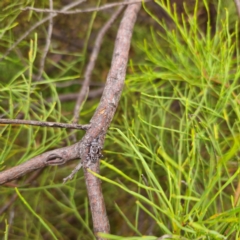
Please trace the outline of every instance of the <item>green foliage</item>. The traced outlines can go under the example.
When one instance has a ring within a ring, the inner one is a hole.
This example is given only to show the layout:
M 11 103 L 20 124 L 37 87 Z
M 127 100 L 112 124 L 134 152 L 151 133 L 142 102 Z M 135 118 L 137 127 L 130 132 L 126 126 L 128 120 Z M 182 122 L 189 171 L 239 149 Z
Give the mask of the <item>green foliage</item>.
M 236 239 L 240 238 L 240 212 L 239 199 L 236 190 L 240 180 L 239 153 L 240 126 L 239 97 L 239 29 L 234 5 L 227 6 L 226 2 L 216 1 L 216 15 L 212 16 L 212 10 L 208 1 L 194 1 L 193 5 L 185 4 L 182 12 L 168 1 L 158 1 L 154 9 L 163 9 L 166 19 L 144 6 L 144 10 L 151 16 L 151 29 L 137 25 L 132 45 L 134 52 L 133 58 L 130 62 L 126 85 L 121 102 L 106 140 L 104 155 L 106 159 L 101 161 L 101 175 L 97 175 L 103 182 L 103 190 L 113 235 L 100 234 L 109 239 L 143 239 L 147 240 L 162 239 Z M 57 84 L 79 78 L 82 74 L 85 66 L 89 43 L 97 16 L 94 12 L 86 21 L 86 15 L 79 19 L 69 17 L 57 20 L 59 25 L 73 21 L 86 23 L 81 25 L 85 32 L 78 33 L 84 40 L 83 51 L 68 51 L 55 40 L 53 40 L 42 81 L 33 81 L 38 71 L 40 54 L 43 46 L 41 40 L 45 35 L 47 26 L 43 25 L 20 44 L 21 55 L 17 49 L 9 54 L 5 61 L 0 62 L 0 70 L 3 74 L 0 86 L 0 111 L 4 118 L 16 118 L 20 113 L 26 119 L 62 122 L 71 122 L 72 112 L 74 104 L 62 104 L 59 99 L 60 93 L 73 93 L 80 87 L 58 88 Z M 64 167 L 46 168 L 32 185 L 19 185 L 16 190 L 6 186 L 1 188 L 1 206 L 5 206 L 16 192 L 19 198 L 0 218 L 0 235 L 6 239 L 94 239 L 84 180 L 81 172 L 72 182 L 62 185 L 62 178 L 67 176 L 70 170 Z M 1 134 L 0 143 L 1 153 L 0 158 L 1 170 L 14 166 L 48 150 L 70 143 L 67 130 L 24 126 L 4 126 L 0 128 Z M 2 40 L 0 47 L 5 50 L 18 39 L 18 33 L 29 26 L 18 24 L 27 19 L 36 22 L 44 16 L 31 12 L 22 15 L 19 6 L 30 5 L 44 7 L 48 7 L 47 1 L 34 2 L 29 0 L 11 4 L 7 1 L 2 1 L 4 12 L 0 19 Z M 86 123 L 96 107 L 96 101 L 87 101 L 81 113 L 81 123 Z M 100 56 L 101 65 L 105 67 L 110 60 Z M 104 48 L 103 56 L 108 55 L 108 48 Z M 106 69 L 95 69 L 105 75 Z M 111 36 L 106 42 L 112 42 Z
M 0 61 L 1 80 L 0 85 L 0 118 L 18 119 L 72 123 L 74 103 L 62 104 L 59 98 L 61 94 L 79 92 L 79 84 L 68 87 L 61 87 L 60 84 L 72 82 L 79 79 L 83 73 L 88 52 L 89 38 L 91 34 L 97 13 L 95 12 L 82 17 L 85 22 L 84 26 L 88 32 L 83 51 L 68 51 L 64 46 L 65 42 L 57 42 L 54 38 L 46 60 L 44 72 L 41 81 L 35 81 L 39 70 L 39 63 L 45 43 L 42 39 L 46 38 L 46 25 L 42 24 L 26 37 L 20 43 L 4 60 Z M 43 170 L 36 180 L 29 184 L 24 183 L 32 174 L 17 180 L 13 185 L 19 187 L 15 191 L 11 184 L 1 188 L 0 211 L 4 213 L 0 216 L 0 238 L 11 239 L 79 239 L 75 236 L 88 236 L 84 239 L 93 239 L 93 235 L 88 206 L 87 194 L 83 183 L 80 190 L 76 191 L 76 181 L 64 186 L 61 181 L 75 167 L 76 161 L 70 168 L 53 167 Z M 72 144 L 69 138 L 70 131 L 64 129 L 1 124 L 0 129 L 0 171 L 5 170 L 20 164 L 36 156 L 49 150 Z M 22 12 L 21 8 L 31 5 L 37 7 L 48 7 L 48 1 L 39 1 L 36 6 L 34 1 L 23 1 L 11 4 L 7 1 L 2 1 L 0 5 L 2 13 L 0 17 L 1 52 L 0 57 L 33 25 L 43 18 L 43 15 L 32 12 Z M 87 110 L 81 112 L 81 124 L 88 123 L 96 107 L 96 100 L 86 102 Z M 80 140 L 84 133 L 82 131 L 76 135 Z M 55 17 L 56 23 L 55 27 L 59 29 L 59 24 Z M 84 182 L 83 178 L 80 172 L 80 182 Z M 85 33 L 78 33 L 81 38 Z M 74 17 L 75 22 L 80 20 Z M 78 68 L 82 65 L 81 72 Z M 6 207 L 6 211 L 2 210 Z
M 197 1 L 192 14 L 187 11 L 180 16 L 170 5 L 165 5 L 160 1 L 156 2 L 168 13 L 171 19 L 171 25 L 159 19 L 151 13 L 149 9 L 144 8 L 160 25 L 162 31 L 151 30 L 152 41 L 148 40 L 138 44 L 140 48 L 145 54 L 145 58 L 140 65 L 131 65 L 131 73 L 126 80 L 126 89 L 122 103 L 122 114 L 117 116 L 115 121 L 120 123 L 110 130 L 109 138 L 120 149 L 110 154 L 116 154 L 115 160 L 110 164 L 102 160 L 103 165 L 118 175 L 117 180 L 110 179 L 103 176 L 98 176 L 103 180 L 120 188 L 124 193 L 133 199 L 131 207 L 119 202 L 117 209 L 121 211 L 126 223 L 135 235 L 148 235 L 148 228 L 156 236 L 169 236 L 163 239 L 238 239 L 240 235 L 240 209 L 238 197 L 235 193 L 239 180 L 240 169 L 238 157 L 240 144 L 239 125 L 240 120 L 239 109 L 239 60 L 238 24 L 229 27 L 229 12 L 225 8 L 225 17 L 216 20 L 215 32 L 211 31 L 213 22 L 207 21 L 206 33 L 199 27 L 197 15 L 200 10 Z M 123 237 L 108 236 L 108 239 L 123 239 Z M 143 237 L 136 237 L 130 238 L 124 237 L 124 239 L 146 239 Z M 141 221 L 144 221 L 144 227 L 140 230 Z M 204 2 L 205 7 L 208 14 L 208 4 Z M 119 166 L 118 161 L 125 163 Z M 158 237 L 149 237 L 150 240 Z M 140 211 L 144 218 L 140 216 Z

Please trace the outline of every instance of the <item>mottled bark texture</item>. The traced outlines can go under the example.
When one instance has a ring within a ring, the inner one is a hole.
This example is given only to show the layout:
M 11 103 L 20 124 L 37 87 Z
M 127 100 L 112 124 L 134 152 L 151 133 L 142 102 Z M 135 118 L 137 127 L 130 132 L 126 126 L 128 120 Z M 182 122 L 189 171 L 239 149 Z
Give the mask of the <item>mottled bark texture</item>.
M 103 141 L 108 128 L 110 125 L 119 102 L 124 83 L 126 72 L 129 51 L 133 29 L 141 4 L 137 4 L 129 5 L 126 9 L 117 34 L 111 66 L 107 79 L 106 84 L 100 103 L 91 120 L 91 128 L 86 133 L 82 140 L 84 144 L 80 144 L 80 153 L 83 164 L 86 159 L 89 150 L 84 146 L 98 136 Z M 85 178 L 91 210 L 95 236 L 99 232 L 109 233 L 110 229 L 103 197 L 102 193 L 100 180 L 93 175 L 84 167 Z M 91 166 L 91 170 L 99 173 L 99 162 Z
M 76 159 L 79 159 L 79 153 L 78 146 L 79 148 L 79 143 L 75 144 L 67 147 L 61 148 L 46 152 L 35 157 L 29 160 L 24 163 L 7 170 L 0 172 L 0 184 L 3 184 L 7 182 L 11 181 L 27 174 L 28 173 L 41 168 L 52 165 L 60 165 L 64 164 L 69 161 Z
M 71 146 L 66 147 L 46 152 L 20 165 L 0 173 L 0 184 L 7 182 L 20 177 L 31 171 L 42 168 L 49 165 L 59 165 L 75 159 L 81 158 L 83 165 L 85 178 L 92 215 L 93 221 L 94 232 L 98 240 L 103 239 L 97 235 L 99 232 L 106 233 L 110 233 L 110 228 L 102 192 L 100 180 L 89 172 L 86 163 L 89 152 L 89 143 L 98 137 L 100 139 L 101 145 L 103 145 L 104 139 L 118 105 L 124 83 L 132 34 L 133 29 L 141 3 L 130 4 L 126 9 L 117 34 L 111 66 L 107 79 L 103 94 L 101 98 L 100 103 L 90 122 L 90 129 L 87 124 L 87 130 L 85 135 L 81 141 Z M 92 171 L 99 173 L 99 161 L 96 163 L 91 165 L 90 167 Z

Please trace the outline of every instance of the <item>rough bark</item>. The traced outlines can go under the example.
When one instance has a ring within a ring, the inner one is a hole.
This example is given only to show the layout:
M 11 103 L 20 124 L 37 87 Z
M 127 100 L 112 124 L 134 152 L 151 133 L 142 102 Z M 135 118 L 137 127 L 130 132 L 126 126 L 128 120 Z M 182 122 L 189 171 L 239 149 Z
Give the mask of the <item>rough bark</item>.
M 99 137 L 103 141 L 112 120 L 118 104 L 124 84 L 125 77 L 132 34 L 133 29 L 141 4 L 134 4 L 128 6 L 125 12 L 118 31 L 115 43 L 115 46 L 112 59 L 111 68 L 108 75 L 106 84 L 100 103 L 91 120 L 91 128 L 86 133 L 82 141 L 84 142 L 80 146 L 80 155 L 83 162 L 85 162 L 88 152 L 85 146 L 95 138 Z M 99 232 L 110 233 L 110 228 L 108 220 L 101 187 L 101 181 L 93 175 L 84 166 L 84 172 L 85 178 L 91 210 L 95 236 Z M 92 171 L 99 173 L 99 162 L 90 167 Z
M 7 182 L 20 177 L 31 171 L 39 169 L 49 165 L 59 165 L 80 157 L 83 164 L 85 178 L 92 215 L 94 230 L 94 232 L 98 240 L 104 239 L 98 236 L 98 232 L 106 233 L 110 233 L 110 228 L 102 192 L 100 180 L 88 171 L 87 159 L 89 152 L 89 144 L 95 139 L 99 137 L 102 145 L 106 134 L 117 108 L 123 87 L 125 78 L 132 33 L 133 29 L 141 3 L 130 4 L 126 9 L 117 34 L 111 66 L 107 79 L 103 94 L 101 98 L 100 103 L 90 122 L 90 128 L 88 128 L 85 135 L 81 141 L 71 146 L 49 151 L 33 158 L 30 160 L 20 165 L 0 173 L 0 184 Z M 90 165 L 91 170 L 98 173 L 100 168 L 98 160 L 97 163 Z

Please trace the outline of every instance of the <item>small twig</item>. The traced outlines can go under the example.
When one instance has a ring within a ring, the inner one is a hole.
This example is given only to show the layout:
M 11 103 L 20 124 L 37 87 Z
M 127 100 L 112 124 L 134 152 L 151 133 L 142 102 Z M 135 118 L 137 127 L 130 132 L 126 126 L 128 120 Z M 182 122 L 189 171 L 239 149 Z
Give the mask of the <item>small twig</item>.
M 63 179 L 63 183 L 66 183 L 67 181 L 72 179 L 77 172 L 81 169 L 82 165 L 82 163 L 80 162 L 71 173 L 70 175 Z
M 57 16 L 57 14 L 51 14 L 53 15 L 44 18 L 38 22 L 34 25 L 27 31 L 14 42 L 14 43 L 3 55 L 0 59 L 1 62 L 17 45 L 24 39 L 34 30 L 41 25 L 50 19 Z M 78 1 L 71 3 L 62 8 L 61 11 L 66 11 L 80 4 L 87 0 L 78 0 Z
M 79 114 L 81 106 L 85 98 L 88 91 L 91 78 L 91 75 L 95 65 L 96 60 L 98 56 L 103 39 L 104 36 L 107 31 L 115 20 L 122 10 L 124 6 L 121 6 L 115 11 L 111 17 L 105 24 L 101 29 L 98 34 L 95 42 L 93 50 L 91 54 L 90 59 L 84 74 L 84 80 L 81 87 L 77 101 L 75 106 L 73 120 L 72 122 L 76 124 L 79 120 Z
M 40 60 L 39 72 L 37 77 L 36 80 L 37 81 L 39 81 L 41 78 L 44 70 L 45 62 L 46 57 L 50 47 L 51 41 L 52 32 L 53 28 L 53 14 L 51 13 L 49 13 L 49 22 L 47 35 L 46 40 L 46 44 L 43 50 L 42 56 Z M 53 10 L 53 4 L 52 0 L 49 0 L 49 10 Z
M 153 0 L 144 0 L 146 1 L 140 0 L 134 0 L 127 2 L 113 3 L 107 4 L 99 7 L 95 7 L 86 9 L 76 9 L 71 11 L 53 10 L 30 7 L 28 7 L 21 9 L 24 11 L 28 10 L 32 10 L 36 12 L 50 13 L 61 14 L 73 14 L 84 13 L 96 11 L 100 11 L 104 10 L 118 6 L 128 5 L 137 3 L 142 2 L 146 2 L 151 1 Z
M 73 124 L 62 123 L 52 122 L 47 122 L 37 121 L 29 120 L 11 119 L 0 119 L 0 124 L 18 124 L 31 125 L 45 127 L 52 127 L 61 128 L 72 129 L 87 130 L 90 128 L 90 124 L 83 125 Z

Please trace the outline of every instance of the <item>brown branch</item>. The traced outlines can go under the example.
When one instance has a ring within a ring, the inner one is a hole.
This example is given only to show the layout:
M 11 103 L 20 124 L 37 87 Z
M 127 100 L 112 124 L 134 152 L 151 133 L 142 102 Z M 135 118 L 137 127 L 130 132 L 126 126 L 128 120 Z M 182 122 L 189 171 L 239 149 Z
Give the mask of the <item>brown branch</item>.
M 88 154 L 88 148 L 86 148 L 87 144 L 95 138 L 99 137 L 103 141 L 108 128 L 112 120 L 118 104 L 124 84 L 128 59 L 128 55 L 129 51 L 133 28 L 136 20 L 137 14 L 140 8 L 141 4 L 137 4 L 133 4 L 128 6 L 125 12 L 118 31 L 115 43 L 111 66 L 107 79 L 106 84 L 100 103 L 91 120 L 91 128 L 86 133 L 82 140 L 82 144 L 80 144 L 80 155 L 84 168 L 84 173 L 92 215 L 94 230 L 96 237 L 99 232 L 108 233 L 110 229 L 105 206 L 101 188 L 101 181 L 93 175 L 87 170 L 86 165 L 87 165 L 86 161 Z M 90 166 L 92 171 L 99 173 L 99 161 L 95 165 Z M 103 238 L 97 237 L 98 240 Z
M 45 64 L 45 60 L 50 47 L 52 34 L 53 26 L 53 14 L 51 13 L 49 13 L 49 18 L 50 16 L 49 22 L 47 35 L 46 39 L 46 43 L 44 48 L 42 52 L 42 56 L 40 60 L 39 72 L 37 78 L 36 76 L 36 80 L 39 81 L 41 78 L 44 70 Z M 53 1 L 51 0 L 49 0 L 49 10 L 53 10 Z
M 20 177 L 32 171 L 51 165 L 58 165 L 66 163 L 68 161 L 81 158 L 84 169 L 85 178 L 92 215 L 93 221 L 94 232 L 98 240 L 103 239 L 97 236 L 99 232 L 109 233 L 110 229 L 103 197 L 102 193 L 100 180 L 90 173 L 87 169 L 87 159 L 89 151 L 88 143 L 98 137 L 101 139 L 102 143 L 112 120 L 118 104 L 124 84 L 128 59 L 128 55 L 129 51 L 133 28 L 136 20 L 137 14 L 140 8 L 141 4 L 137 4 L 133 4 L 128 6 L 125 12 L 118 31 L 115 44 L 111 66 L 107 79 L 106 84 L 100 103 L 91 120 L 91 128 L 89 128 L 81 141 L 71 146 L 58 149 L 46 152 L 20 165 L 0 173 L 0 184 L 7 182 Z M 92 164 L 90 167 L 92 171 L 99 173 L 99 160 L 96 164 Z
M 95 63 L 98 56 L 103 39 L 104 36 L 107 31 L 115 20 L 122 10 L 123 6 L 117 9 L 110 18 L 101 29 L 98 34 L 95 42 L 93 50 L 91 54 L 90 59 L 84 74 L 84 80 L 77 99 L 74 111 L 73 123 L 78 123 L 79 119 L 79 114 L 81 106 L 89 91 L 89 86 L 93 69 L 94 69 Z
M 0 172 L 0 184 L 2 184 L 11 181 L 27 174 L 28 173 L 41 168 L 52 165 L 61 165 L 66 163 L 66 162 L 80 158 L 78 149 L 79 145 L 79 142 L 75 144 L 67 147 L 61 148 L 46 152 L 35 157 L 31 159 L 24 163 L 7 170 Z
M 86 9 L 77 9 L 70 11 L 55 10 L 45 9 L 30 7 L 23 8 L 22 11 L 30 10 L 41 13 L 47 13 L 64 14 L 68 14 L 66 15 L 72 14 L 85 13 L 97 11 L 101 11 L 104 10 L 118 6 L 128 5 L 138 3 L 140 3 L 144 1 L 142 0 L 131 0 L 133 1 L 114 3 L 110 3 L 99 7 L 95 7 Z M 150 1 L 152 0 L 146 0 L 143 2 L 146 2 Z
M 88 124 L 84 125 L 72 124 L 63 123 L 51 122 L 47 122 L 37 121 L 29 120 L 11 119 L 0 119 L 0 124 L 16 124 L 27 125 L 31 125 L 45 127 L 51 127 L 62 128 L 71 129 L 86 130 L 90 128 L 90 125 Z

